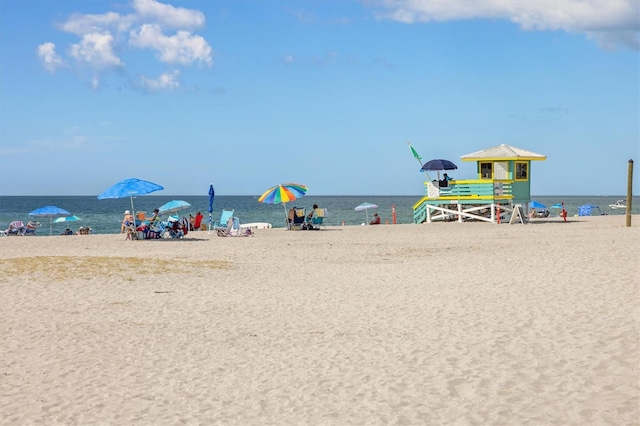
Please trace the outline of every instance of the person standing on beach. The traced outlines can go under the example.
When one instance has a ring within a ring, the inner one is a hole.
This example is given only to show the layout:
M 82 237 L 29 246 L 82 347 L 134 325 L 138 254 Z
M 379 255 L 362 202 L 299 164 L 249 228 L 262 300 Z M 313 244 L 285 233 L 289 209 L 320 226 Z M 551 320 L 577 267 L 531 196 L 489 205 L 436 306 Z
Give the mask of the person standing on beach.
M 121 233 L 125 233 L 125 229 L 128 225 L 133 224 L 133 217 L 130 212 L 131 211 L 127 210 L 124 212 L 124 216 L 122 222 L 121 229 Z

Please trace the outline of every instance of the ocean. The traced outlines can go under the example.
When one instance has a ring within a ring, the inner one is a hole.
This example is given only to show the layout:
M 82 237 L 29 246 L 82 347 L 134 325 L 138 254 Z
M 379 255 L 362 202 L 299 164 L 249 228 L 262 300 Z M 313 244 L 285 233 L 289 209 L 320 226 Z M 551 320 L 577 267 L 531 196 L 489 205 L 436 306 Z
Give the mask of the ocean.
M 120 233 L 120 224 L 125 210 L 131 209 L 130 198 L 97 200 L 97 196 L 0 196 L 0 229 L 6 229 L 11 221 L 20 220 L 25 223 L 31 220 L 38 220 L 42 225 L 35 235 L 49 235 L 50 225 L 48 218 L 36 218 L 29 216 L 29 212 L 44 206 L 53 205 L 64 209 L 81 218 L 81 221 L 53 224 L 53 235 L 61 234 L 67 226 L 76 231 L 80 226 L 91 227 L 93 233 L 104 234 Z M 382 223 L 392 223 L 392 208 L 396 210 L 396 223 L 405 224 L 413 223 L 413 214 L 412 207 L 422 196 L 304 196 L 286 207 L 304 207 L 309 211 L 314 204 L 328 209 L 328 216 L 324 219 L 327 226 L 351 226 L 363 224 L 376 210 L 382 218 Z M 213 221 L 219 220 L 222 209 L 233 209 L 241 223 L 260 222 L 270 222 L 276 229 L 285 227 L 285 209 L 283 205 L 260 204 L 257 196 L 215 196 L 212 217 Z M 611 210 L 609 206 L 625 196 L 536 196 L 531 198 L 543 204 L 551 211 L 551 216 L 557 216 L 557 209 L 550 208 L 553 204 L 564 202 L 569 216 L 576 215 L 579 206 L 588 203 L 598 206 L 591 214 L 624 214 L 625 210 Z M 174 199 L 183 200 L 191 204 L 191 208 L 178 212 L 181 217 L 201 211 L 205 217 L 202 223 L 208 223 L 208 196 L 187 196 L 147 195 L 133 198 L 135 211 L 144 211 L 149 215 L 154 209 Z M 380 208 L 366 212 L 356 212 L 353 208 L 365 202 L 377 204 Z M 633 197 L 633 213 L 640 213 L 640 197 Z

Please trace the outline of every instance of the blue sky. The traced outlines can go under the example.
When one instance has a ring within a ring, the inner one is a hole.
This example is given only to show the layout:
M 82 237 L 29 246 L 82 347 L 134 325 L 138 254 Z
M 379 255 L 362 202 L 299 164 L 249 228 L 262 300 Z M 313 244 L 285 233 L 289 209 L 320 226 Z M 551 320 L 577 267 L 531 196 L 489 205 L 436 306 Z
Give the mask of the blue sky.
M 640 189 L 640 3 L 635 0 L 435 1 L 372 0 L 174 1 L 137 0 L 93 1 L 0 0 L 0 195 L 96 195 L 121 179 L 135 177 L 159 183 L 172 195 L 205 195 L 211 181 L 219 195 L 258 195 L 272 185 L 292 181 L 308 185 L 310 195 L 422 195 L 424 178 L 406 143 L 410 142 L 425 161 L 440 157 L 457 163 L 453 178 L 474 178 L 474 163 L 461 163 L 460 156 L 504 143 L 546 155 L 548 160 L 531 166 L 533 195 L 626 195 L 628 159 L 635 160 L 634 193 Z

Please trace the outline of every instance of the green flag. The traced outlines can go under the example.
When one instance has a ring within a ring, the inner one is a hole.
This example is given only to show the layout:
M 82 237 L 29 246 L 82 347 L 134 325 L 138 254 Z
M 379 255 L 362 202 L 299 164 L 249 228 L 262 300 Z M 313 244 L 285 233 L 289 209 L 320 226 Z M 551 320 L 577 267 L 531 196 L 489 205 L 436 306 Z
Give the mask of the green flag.
M 409 144 L 411 151 L 415 159 L 420 160 L 421 160 L 421 158 L 414 148 Z

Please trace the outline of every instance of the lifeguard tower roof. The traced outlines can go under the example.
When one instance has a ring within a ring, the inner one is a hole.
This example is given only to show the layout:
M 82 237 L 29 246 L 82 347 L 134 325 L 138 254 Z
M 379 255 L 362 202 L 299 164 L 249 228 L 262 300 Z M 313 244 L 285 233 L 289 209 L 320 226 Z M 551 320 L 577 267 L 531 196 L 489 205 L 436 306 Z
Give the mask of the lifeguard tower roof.
M 538 161 L 546 160 L 546 156 L 541 154 L 505 144 L 502 144 L 497 146 L 467 154 L 461 157 L 461 161 L 473 161 L 494 159 L 507 160 L 540 160 Z

